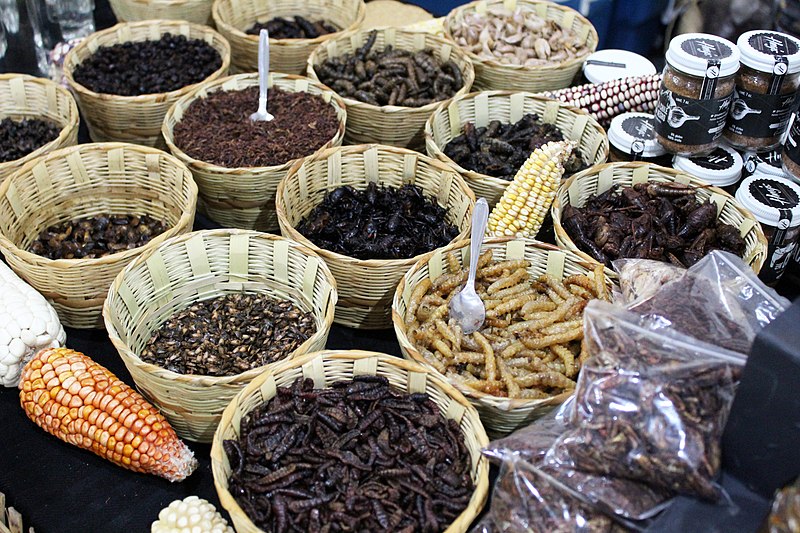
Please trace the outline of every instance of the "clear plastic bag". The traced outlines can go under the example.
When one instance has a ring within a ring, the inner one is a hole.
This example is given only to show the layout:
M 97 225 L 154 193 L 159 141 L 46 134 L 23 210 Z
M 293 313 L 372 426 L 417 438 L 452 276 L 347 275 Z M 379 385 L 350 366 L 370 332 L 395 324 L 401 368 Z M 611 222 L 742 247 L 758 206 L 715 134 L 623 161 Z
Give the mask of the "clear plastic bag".
M 680 277 L 687 271 L 683 268 L 666 262 L 644 259 L 619 259 L 612 262 L 613 269 L 618 273 L 620 289 L 619 296 L 613 299 L 614 303 L 625 305 L 653 296 L 663 285 Z

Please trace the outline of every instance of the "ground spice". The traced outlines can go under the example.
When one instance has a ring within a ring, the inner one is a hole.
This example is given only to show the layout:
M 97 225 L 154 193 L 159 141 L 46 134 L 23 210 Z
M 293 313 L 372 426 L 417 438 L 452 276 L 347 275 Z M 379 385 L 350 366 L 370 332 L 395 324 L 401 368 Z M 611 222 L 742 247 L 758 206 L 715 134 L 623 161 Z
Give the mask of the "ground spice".
M 217 91 L 193 102 L 184 113 L 183 118 L 174 126 L 174 142 L 185 153 L 196 159 L 229 168 L 270 166 L 282 164 L 292 160 L 310 155 L 332 140 L 340 125 L 335 109 L 318 95 L 302 92 L 288 92 L 275 87 L 269 91 L 269 111 L 275 118 L 271 121 L 252 121 L 248 118 L 258 107 L 259 88 L 255 86 L 239 91 Z
M 37 119 L 26 119 L 19 121 L 9 118 L 4 118 L 0 123 L 0 163 L 16 160 L 26 156 L 32 152 L 57 138 L 59 134 L 61 127 L 49 121 Z

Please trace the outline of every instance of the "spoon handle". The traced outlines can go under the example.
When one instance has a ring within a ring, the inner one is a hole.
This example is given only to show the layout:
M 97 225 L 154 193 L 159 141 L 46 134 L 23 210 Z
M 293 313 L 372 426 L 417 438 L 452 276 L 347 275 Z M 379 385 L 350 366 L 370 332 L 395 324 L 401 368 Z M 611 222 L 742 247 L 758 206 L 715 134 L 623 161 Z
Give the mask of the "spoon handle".
M 258 52 L 259 72 L 259 112 L 266 113 L 267 109 L 268 76 L 269 72 L 269 34 L 267 29 L 261 29 L 259 36 L 259 48 Z
M 468 277 L 467 286 L 474 286 L 477 270 L 478 258 L 480 254 L 480 250 L 485 233 L 488 219 L 489 211 L 488 203 L 484 198 L 480 198 L 475 204 L 472 219 L 469 272 Z

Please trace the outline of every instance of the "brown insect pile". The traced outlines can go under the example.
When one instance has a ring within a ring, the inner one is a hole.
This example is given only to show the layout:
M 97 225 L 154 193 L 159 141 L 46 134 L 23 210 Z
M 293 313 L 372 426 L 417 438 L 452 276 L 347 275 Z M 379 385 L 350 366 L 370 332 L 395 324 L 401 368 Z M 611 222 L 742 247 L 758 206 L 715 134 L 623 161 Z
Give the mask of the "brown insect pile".
M 434 102 L 450 98 L 464 86 L 462 72 L 453 61 L 440 62 L 433 50 L 427 49 L 414 52 L 396 49 L 388 44 L 383 51 L 372 51 L 378 33 L 372 31 L 363 46 L 354 53 L 328 59 L 315 67 L 320 80 L 342 96 L 356 99 L 365 103 L 378 106 L 390 105 L 412 107 L 421 107 Z
M 467 12 L 449 28 L 458 45 L 484 59 L 493 60 L 503 64 L 531 66 L 538 66 L 559 63 L 589 54 L 590 50 L 586 45 L 586 41 L 570 28 L 563 28 L 553 21 L 541 18 L 535 12 L 520 8 L 511 11 L 503 7 L 489 7 L 485 13 Z
M 391 388 L 386 378 L 378 376 L 358 376 L 349 381 L 340 381 L 325 389 L 314 389 L 313 380 L 299 378 L 289 387 L 279 387 L 275 397 L 254 409 L 242 422 L 239 440 L 224 440 L 223 446 L 231 465 L 230 492 L 250 519 L 261 529 L 275 533 L 291 531 L 316 532 L 354 531 L 441 532 L 466 508 L 473 491 L 470 457 L 457 423 L 444 418 L 427 394 L 403 394 Z
M 166 230 L 168 226 L 162 221 L 156 220 L 147 215 L 123 215 L 101 214 L 51 226 L 41 232 L 37 240 L 32 243 L 29 249 L 32 253 L 51 259 L 68 259 L 97 258 L 142 246 Z
M 160 326 L 154 333 L 140 356 L 142 360 L 181 374 L 220 376 L 235 375 L 276 361 L 289 355 L 316 332 L 316 325 L 312 313 L 303 311 L 290 301 L 274 299 L 264 294 L 233 293 L 219 297 L 198 302 L 175 314 Z
M 595 269 L 593 276 L 571 275 L 560 281 L 548 275 L 533 279 L 527 270 L 529 263 L 522 259 L 494 261 L 490 249 L 478 258 L 476 290 L 486 306 L 486 321 L 480 331 L 465 336 L 456 322 L 448 319 L 448 302 L 467 279 L 467 270 L 461 267 L 453 251 L 447 257 L 449 271 L 433 280 L 426 278 L 417 285 L 411 295 L 406 316 L 406 330 L 409 339 L 430 365 L 453 380 L 476 390 L 495 396 L 529 399 L 545 398 L 573 389 L 580 364 L 579 357 L 583 335 L 582 312 L 589 300 L 594 298 L 609 299 L 601 266 Z
M 296 14 L 293 18 L 276 17 L 264 23 L 257 22 L 245 32 L 252 35 L 259 35 L 262 28 L 268 30 L 270 39 L 314 39 L 322 35 L 333 33 L 339 31 L 332 25 L 328 21 L 320 20 L 313 22 Z

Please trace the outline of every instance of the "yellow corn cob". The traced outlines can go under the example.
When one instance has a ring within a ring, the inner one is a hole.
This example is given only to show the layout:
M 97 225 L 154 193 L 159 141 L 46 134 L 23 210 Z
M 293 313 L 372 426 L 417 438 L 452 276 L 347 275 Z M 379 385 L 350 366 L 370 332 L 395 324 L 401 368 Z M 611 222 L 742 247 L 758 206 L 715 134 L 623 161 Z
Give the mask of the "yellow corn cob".
M 491 236 L 511 236 L 534 237 L 538 231 L 554 198 L 564 171 L 564 164 L 576 144 L 571 141 L 548 142 L 533 152 L 516 174 L 513 180 L 505 190 L 503 196 L 489 215 L 487 233 Z
M 194 455 L 180 439 L 164 417 L 138 393 L 105 368 L 81 353 L 65 348 L 52 348 L 39 351 L 24 368 L 19 385 L 21 405 L 30 419 L 48 432 L 66 442 L 89 450 L 123 467 L 139 472 L 155 474 L 171 481 L 182 481 L 198 466 Z

